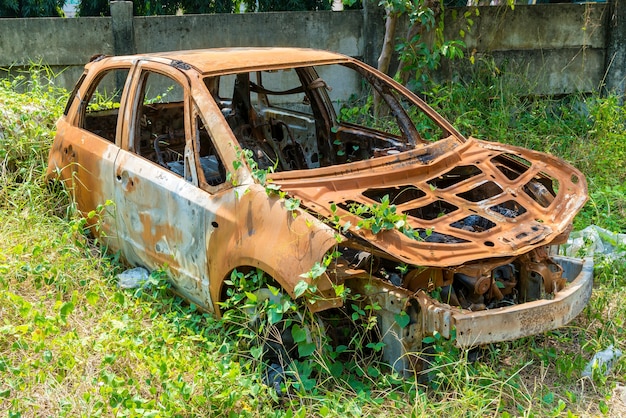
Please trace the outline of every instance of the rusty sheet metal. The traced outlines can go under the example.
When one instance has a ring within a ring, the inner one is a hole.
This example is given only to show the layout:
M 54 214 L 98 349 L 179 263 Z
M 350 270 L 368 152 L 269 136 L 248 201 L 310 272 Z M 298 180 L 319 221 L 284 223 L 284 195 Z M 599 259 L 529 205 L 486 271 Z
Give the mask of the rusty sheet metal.
M 486 310 L 475 312 L 446 304 L 436 300 L 422 289 L 414 293 L 385 281 L 371 277 L 364 271 L 353 270 L 349 272 L 351 276 L 350 285 L 355 292 L 367 297 L 367 303 L 375 302 L 382 308 L 376 313 L 382 338 L 386 345 L 384 359 L 394 366 L 396 371 L 409 374 L 422 369 L 420 357 L 424 349 L 422 341 L 423 337 L 438 332 L 443 338 L 450 339 L 453 330 L 457 331 L 455 344 L 463 349 L 486 344 L 512 340 L 554 329 L 566 324 L 579 314 L 585 307 L 590 297 L 593 285 L 593 260 L 589 258 L 582 260 L 565 257 L 554 256 L 554 260 L 562 267 L 564 277 L 568 283 L 566 287 L 555 294 L 552 299 L 543 299 L 507 307 Z M 405 327 L 399 326 L 395 316 L 403 312 L 407 313 L 409 320 Z
M 460 265 L 474 260 L 518 255 L 556 240 L 569 228 L 573 218 L 587 199 L 586 182 L 581 173 L 558 158 L 512 146 L 494 144 L 472 139 L 462 144 L 451 138 L 406 153 L 351 164 L 349 171 L 337 166 L 310 170 L 300 180 L 290 173 L 280 173 L 272 177 L 284 190 L 301 199 L 308 208 L 329 217 L 334 215 L 330 206 L 337 205 L 336 213 L 353 234 L 366 240 L 381 250 L 408 264 L 441 267 Z M 399 213 L 406 214 L 410 227 L 422 230 L 421 239 L 413 239 L 396 230 L 384 230 L 377 234 L 358 226 L 361 219 L 350 211 L 351 205 L 371 205 L 379 203 L 383 195 L 388 195 Z
M 51 147 L 46 175 L 47 179 L 57 178 L 63 181 L 65 185 L 72 193 L 78 209 L 85 218 L 93 233 L 108 236 L 112 250 L 119 249 L 114 230 L 115 221 L 112 207 L 106 207 L 96 216 L 88 216 L 91 210 L 95 210 L 113 195 L 114 186 L 111 180 L 103 177 L 103 173 L 111 173 L 113 165 L 119 149 L 113 144 L 87 131 L 82 131 L 79 136 L 69 134 L 72 130 L 66 118 L 62 117 L 57 123 L 57 139 Z M 85 148 L 79 144 L 89 143 L 91 147 Z M 94 226 L 99 222 L 98 229 Z
M 150 270 L 156 270 L 164 267 L 171 270 L 173 284 L 177 292 L 184 295 L 196 304 L 208 310 L 214 309 L 210 296 L 205 239 L 207 233 L 206 222 L 211 220 L 207 215 L 212 207 L 211 202 L 206 194 L 197 192 L 197 188 L 190 183 L 179 181 L 180 177 L 146 160 L 137 158 L 131 153 L 121 150 L 115 165 L 115 181 L 118 185 L 113 198 L 117 206 L 117 221 L 120 247 L 129 264 L 145 266 Z
M 512 306 L 476 312 L 463 310 L 435 301 L 422 291 L 418 292 L 417 297 L 423 309 L 424 332 L 429 333 L 437 331 L 449 339 L 451 329 L 456 328 L 456 344 L 460 347 L 469 347 L 521 338 L 557 328 L 566 324 L 579 314 L 585 307 L 590 297 L 593 285 L 593 260 L 589 258 L 581 260 L 564 257 L 553 257 L 563 267 L 565 276 L 569 282 L 566 288 L 556 293 L 552 299 L 543 299 Z
M 209 274 L 218 280 L 211 281 L 211 292 L 215 300 L 219 300 L 222 284 L 221 279 L 226 277 L 235 268 L 242 266 L 258 267 L 277 280 L 282 287 L 292 296 L 295 285 L 306 278 L 299 276 L 310 270 L 315 263 L 323 259 L 325 253 L 337 243 L 334 229 L 320 223 L 309 214 L 298 208 L 292 211 L 286 209 L 284 200 L 276 196 L 268 197 L 265 188 L 257 184 L 251 184 L 223 193 L 224 201 L 220 204 L 213 231 L 207 235 L 207 243 L 211 256 L 209 263 Z M 316 311 L 338 305 L 340 301 L 334 298 L 312 304 L 311 310 Z M 327 276 L 323 275 L 316 283 L 321 290 L 328 290 L 331 285 Z
M 141 54 L 143 58 L 169 63 L 169 60 L 183 61 L 192 66 L 205 75 L 225 74 L 235 71 L 248 71 L 260 69 L 266 70 L 343 62 L 352 61 L 348 57 L 328 51 L 299 48 L 222 48 L 165 52 L 150 54 Z

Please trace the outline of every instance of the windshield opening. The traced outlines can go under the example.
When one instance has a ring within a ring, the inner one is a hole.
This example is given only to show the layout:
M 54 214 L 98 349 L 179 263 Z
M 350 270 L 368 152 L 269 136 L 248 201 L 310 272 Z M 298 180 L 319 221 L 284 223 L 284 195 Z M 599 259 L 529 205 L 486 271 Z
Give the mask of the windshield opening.
M 425 113 L 412 97 L 407 96 L 392 84 L 363 68 L 349 64 L 316 66 L 264 71 L 249 71 L 205 78 L 205 83 L 242 148 L 247 149 L 259 168 L 272 170 L 276 172 L 317 168 L 360 161 L 400 153 L 449 136 L 450 132 Z

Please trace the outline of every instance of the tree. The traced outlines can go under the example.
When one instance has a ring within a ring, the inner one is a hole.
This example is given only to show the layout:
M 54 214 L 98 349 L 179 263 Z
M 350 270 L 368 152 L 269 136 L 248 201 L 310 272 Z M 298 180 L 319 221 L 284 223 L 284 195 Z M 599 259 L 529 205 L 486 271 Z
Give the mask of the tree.
M 247 12 L 288 11 L 323 10 L 330 10 L 332 0 L 208 0 L 135 0 L 133 4 L 133 11 L 135 16 L 161 15 L 171 15 L 181 11 L 186 14 L 213 13 L 232 13 L 239 10 L 239 5 L 244 4 Z M 78 16 L 110 16 L 109 0 L 81 0 L 78 10 Z
M 233 0 L 213 0 L 209 1 L 203 0 L 180 0 L 180 7 L 184 13 L 189 14 L 221 13 L 232 13 L 235 9 L 235 4 Z
M 64 15 L 62 9 L 65 3 L 65 0 L 0 0 L 0 17 L 16 18 L 33 17 L 61 17 Z
M 326 10 L 330 10 L 331 6 L 331 0 L 258 0 L 258 9 L 255 9 L 255 2 L 248 1 L 246 5 L 250 6 L 245 10 L 252 11 L 262 12 L 281 11 L 303 11 Z
M 413 90 L 423 88 L 429 77 L 429 72 L 438 68 L 443 57 L 451 59 L 462 57 L 465 45 L 462 40 L 464 33 L 459 34 L 460 39 L 448 40 L 444 38 L 443 2 L 439 0 L 381 0 L 379 5 L 385 8 L 385 33 L 382 50 L 378 60 L 378 69 L 385 73 L 389 73 L 391 60 L 394 52 L 398 53 L 399 64 L 398 77 L 403 84 L 414 83 Z M 396 29 L 401 16 L 408 16 L 408 30 L 406 36 L 398 41 L 396 37 Z M 464 15 L 468 25 L 468 31 L 472 23 L 469 12 Z
M 175 14 L 178 8 L 180 3 L 179 1 L 163 0 L 135 0 L 133 3 L 133 15 L 138 16 L 174 14 Z M 110 11 L 109 0 L 81 0 L 79 4 L 78 11 L 78 16 L 110 16 Z
M 82 0 L 79 4 L 77 12 L 77 16 L 110 16 L 109 0 Z

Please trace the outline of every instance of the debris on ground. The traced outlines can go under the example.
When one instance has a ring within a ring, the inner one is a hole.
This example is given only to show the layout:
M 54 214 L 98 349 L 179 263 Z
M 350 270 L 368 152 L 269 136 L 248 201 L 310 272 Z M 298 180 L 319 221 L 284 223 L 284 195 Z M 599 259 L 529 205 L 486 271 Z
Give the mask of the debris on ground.
M 131 269 L 127 270 L 117 275 L 116 277 L 118 281 L 118 287 L 124 289 L 134 289 L 142 287 L 148 281 L 150 274 L 148 270 L 141 267 Z

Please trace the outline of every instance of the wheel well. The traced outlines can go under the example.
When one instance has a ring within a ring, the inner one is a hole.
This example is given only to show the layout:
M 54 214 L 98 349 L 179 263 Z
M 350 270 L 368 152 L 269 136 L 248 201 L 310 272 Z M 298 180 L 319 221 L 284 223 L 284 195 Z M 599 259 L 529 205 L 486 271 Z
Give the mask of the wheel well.
M 219 303 L 225 302 L 228 298 L 227 291 L 230 286 L 225 282 L 231 279 L 233 272 L 236 271 L 247 275 L 250 273 L 255 271 L 263 273 L 263 279 L 264 283 L 265 283 L 278 288 L 283 289 L 279 282 L 273 278 L 274 277 L 262 269 L 257 267 L 249 266 L 239 266 L 229 271 L 229 273 L 222 279 L 221 284 L 219 291 Z

